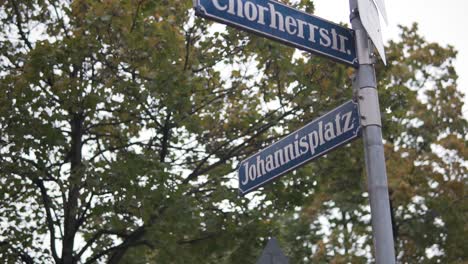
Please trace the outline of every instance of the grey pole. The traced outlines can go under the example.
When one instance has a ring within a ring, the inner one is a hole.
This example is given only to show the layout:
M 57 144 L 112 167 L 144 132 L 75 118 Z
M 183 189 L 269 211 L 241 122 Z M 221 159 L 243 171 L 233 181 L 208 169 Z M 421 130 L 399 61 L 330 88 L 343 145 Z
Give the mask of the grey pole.
M 381 121 L 377 89 L 377 85 L 374 66 L 374 60 L 371 53 L 371 45 L 368 36 L 361 22 L 358 9 L 357 0 L 349 0 L 351 13 L 350 17 L 352 26 L 356 33 L 356 47 L 359 64 L 354 85 L 359 99 L 359 108 L 361 116 L 362 136 L 364 144 L 366 169 L 368 180 L 368 188 L 371 210 L 371 216 L 375 257 L 377 264 L 395 264 L 395 256 L 390 207 L 384 152 L 382 140 Z

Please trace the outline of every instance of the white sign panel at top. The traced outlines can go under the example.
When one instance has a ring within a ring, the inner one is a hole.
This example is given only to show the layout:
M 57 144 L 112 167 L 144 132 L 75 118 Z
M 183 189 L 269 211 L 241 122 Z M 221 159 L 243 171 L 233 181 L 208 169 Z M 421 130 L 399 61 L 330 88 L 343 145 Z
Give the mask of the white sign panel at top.
M 386 66 L 386 61 L 385 52 L 382 35 L 382 32 L 380 24 L 379 13 L 376 5 L 373 0 L 358 0 L 358 5 L 360 17 L 363 25 L 373 43 L 380 55 L 380 56 Z M 378 0 L 381 2 L 384 0 Z
M 386 23 L 387 25 L 388 23 L 388 18 L 386 10 L 386 8 L 384 0 L 374 0 L 378 9 L 380 12 L 380 13 L 384 19 Z

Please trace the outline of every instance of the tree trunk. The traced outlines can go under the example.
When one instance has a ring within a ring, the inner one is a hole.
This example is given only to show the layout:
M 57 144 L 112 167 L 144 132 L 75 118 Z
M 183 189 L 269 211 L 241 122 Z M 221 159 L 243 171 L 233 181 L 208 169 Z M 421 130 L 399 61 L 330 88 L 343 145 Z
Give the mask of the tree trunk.
M 71 264 L 76 262 L 73 257 L 74 241 L 77 229 L 76 225 L 77 221 L 78 202 L 80 185 L 82 178 L 82 153 L 81 151 L 82 147 L 83 125 L 83 116 L 80 114 L 74 114 L 71 123 L 71 145 L 70 154 L 71 172 L 69 180 L 68 198 L 64 207 L 64 232 L 62 254 L 62 264 Z

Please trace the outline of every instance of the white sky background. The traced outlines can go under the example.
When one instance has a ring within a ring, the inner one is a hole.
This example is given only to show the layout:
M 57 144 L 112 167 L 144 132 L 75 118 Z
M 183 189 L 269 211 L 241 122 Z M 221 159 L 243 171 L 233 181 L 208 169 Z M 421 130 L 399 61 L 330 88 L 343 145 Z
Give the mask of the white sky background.
M 437 42 L 443 46 L 450 45 L 454 46 L 458 52 L 457 59 L 455 63 L 456 70 L 459 76 L 458 83 L 458 89 L 465 94 L 463 111 L 465 118 L 468 118 L 468 29 L 468 0 L 385 0 L 389 24 L 386 27 L 382 19 L 382 27 L 384 34 L 384 42 L 390 39 L 397 40 L 399 32 L 397 25 L 409 26 L 414 22 L 419 23 L 419 32 L 428 42 Z M 316 8 L 314 15 L 337 23 L 342 22 L 349 23 L 349 0 L 313 0 Z

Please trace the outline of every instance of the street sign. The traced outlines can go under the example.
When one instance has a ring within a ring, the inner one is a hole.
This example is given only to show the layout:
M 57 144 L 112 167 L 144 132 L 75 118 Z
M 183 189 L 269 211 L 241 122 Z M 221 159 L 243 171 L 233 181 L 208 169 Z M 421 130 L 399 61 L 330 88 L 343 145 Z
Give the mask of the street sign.
M 358 5 L 361 21 L 364 27 L 377 50 L 386 66 L 386 58 L 380 23 L 379 13 L 376 5 L 373 0 L 358 0 Z
M 380 13 L 384 19 L 386 23 L 387 25 L 388 23 L 388 18 L 386 10 L 385 1 L 383 0 L 374 0 L 378 9 Z
M 290 7 L 278 2 L 271 0 L 194 0 L 195 10 L 197 15 L 255 33 L 268 38 L 273 39 L 294 47 L 330 58 L 352 66 L 357 67 L 354 32 L 350 29 Z
M 242 195 L 254 190 L 263 185 L 286 173 L 303 165 L 307 162 L 319 157 L 338 147 L 339 147 L 358 137 L 360 129 L 360 117 L 358 111 L 357 102 L 349 101 L 287 136 L 241 162 L 238 169 L 239 181 L 239 190 Z

